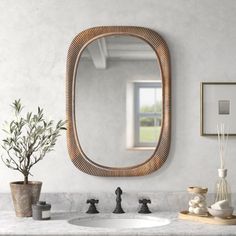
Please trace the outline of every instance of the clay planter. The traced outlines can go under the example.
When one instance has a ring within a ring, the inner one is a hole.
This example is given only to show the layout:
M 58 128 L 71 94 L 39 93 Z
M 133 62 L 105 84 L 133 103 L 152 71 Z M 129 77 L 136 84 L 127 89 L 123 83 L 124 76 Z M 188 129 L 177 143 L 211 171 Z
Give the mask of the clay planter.
M 35 181 L 31 181 L 30 180 L 28 184 L 23 184 L 22 180 L 17 182 L 11 182 L 10 184 L 12 197 L 16 215 L 18 217 L 28 217 L 32 216 L 32 204 L 35 204 L 39 199 L 40 194 L 41 190 L 42 182 Z

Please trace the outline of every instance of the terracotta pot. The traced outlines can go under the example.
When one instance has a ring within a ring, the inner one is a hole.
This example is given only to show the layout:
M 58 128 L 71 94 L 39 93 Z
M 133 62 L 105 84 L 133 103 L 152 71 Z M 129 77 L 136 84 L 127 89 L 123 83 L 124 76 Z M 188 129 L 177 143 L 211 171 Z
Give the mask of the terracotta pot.
M 28 184 L 23 184 L 22 180 L 17 182 L 11 182 L 10 184 L 12 197 L 16 215 L 18 217 L 28 217 L 32 216 L 32 204 L 35 204 L 39 199 L 40 194 L 41 190 L 42 182 L 35 181 L 31 181 L 30 180 Z

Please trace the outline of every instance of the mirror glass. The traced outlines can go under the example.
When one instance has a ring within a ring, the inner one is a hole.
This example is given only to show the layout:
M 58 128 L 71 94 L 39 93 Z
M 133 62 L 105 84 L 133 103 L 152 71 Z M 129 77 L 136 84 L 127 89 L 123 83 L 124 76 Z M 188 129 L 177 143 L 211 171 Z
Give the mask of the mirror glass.
M 75 81 L 75 122 L 78 139 L 84 152 L 89 159 L 98 164 L 108 167 L 120 168 L 129 167 L 141 164 L 151 157 L 157 145 L 160 134 L 162 122 L 162 85 L 160 69 L 155 52 L 146 42 L 141 39 L 132 36 L 116 35 L 97 39 L 88 45 L 83 51 L 79 61 Z

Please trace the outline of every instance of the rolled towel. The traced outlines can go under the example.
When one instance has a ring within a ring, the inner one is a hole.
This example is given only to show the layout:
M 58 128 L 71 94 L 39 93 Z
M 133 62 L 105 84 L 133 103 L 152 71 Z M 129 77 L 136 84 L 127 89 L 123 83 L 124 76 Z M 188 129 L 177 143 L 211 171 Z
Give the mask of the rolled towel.
M 193 202 L 199 203 L 205 200 L 205 197 L 201 195 L 197 195 L 199 196 L 195 196 L 193 200 L 195 201 Z
M 207 208 L 207 206 L 206 202 L 201 202 L 198 204 L 200 208 Z
M 191 207 L 195 207 L 199 204 L 194 201 L 194 200 L 190 200 L 189 202 L 189 206 Z
M 194 213 L 194 208 L 193 207 L 189 207 L 189 213 Z
M 212 205 L 211 204 L 211 208 L 216 210 L 227 209 L 231 206 L 229 206 L 229 201 L 227 200 L 221 200 L 223 201 L 219 201 L 215 203 Z
M 205 208 L 201 208 L 198 207 L 194 208 L 194 213 L 198 215 L 202 215 L 206 213 L 207 211 L 207 209 Z

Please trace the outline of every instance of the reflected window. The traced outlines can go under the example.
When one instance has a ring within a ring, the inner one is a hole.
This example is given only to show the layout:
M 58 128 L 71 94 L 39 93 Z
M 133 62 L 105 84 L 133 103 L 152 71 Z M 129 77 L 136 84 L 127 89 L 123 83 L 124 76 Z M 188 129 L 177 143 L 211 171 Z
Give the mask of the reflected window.
M 135 147 L 155 147 L 159 138 L 160 133 L 161 129 L 162 111 L 162 90 L 160 82 L 139 82 L 135 83 L 134 90 L 134 143 Z

